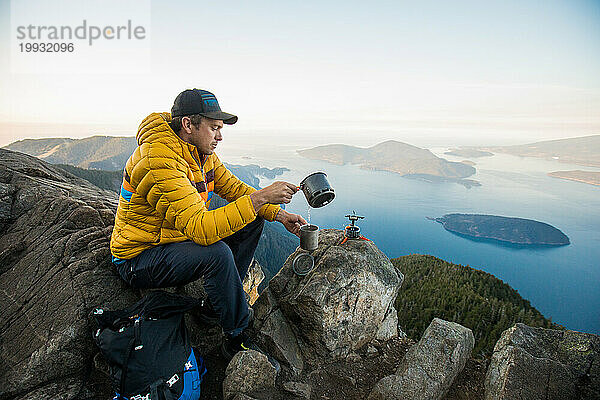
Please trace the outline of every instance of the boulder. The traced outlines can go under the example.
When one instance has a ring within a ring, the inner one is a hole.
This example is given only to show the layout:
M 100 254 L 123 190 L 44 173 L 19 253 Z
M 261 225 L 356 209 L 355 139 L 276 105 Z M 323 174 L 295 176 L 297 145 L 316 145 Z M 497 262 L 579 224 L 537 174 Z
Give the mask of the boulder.
M 289 367 L 294 375 L 300 374 L 304 367 L 304 363 L 299 346 L 294 333 L 287 321 L 279 309 L 275 309 L 261 322 L 261 340 L 269 350 L 269 354 L 279 360 L 283 361 L 285 365 Z
M 533 400 L 542 399 L 600 399 L 600 337 L 596 335 L 566 330 L 567 331 L 530 327 L 519 323 L 504 332 L 495 347 L 485 381 L 485 400 L 524 398 Z
M 258 400 L 253 397 L 251 397 L 245 394 L 238 394 L 231 400 Z
M 375 386 L 368 398 L 369 400 L 398 399 L 431 400 L 443 398 L 449 389 L 457 375 L 462 371 L 469 357 L 474 346 L 474 338 L 471 330 L 456 323 L 450 322 L 435 318 L 426 330 L 418 343 L 410 348 L 395 374 L 381 379 Z
M 305 399 L 310 399 L 312 390 L 311 386 L 305 383 L 298 382 L 294 382 L 285 382 L 282 386 L 285 391 L 298 398 Z
M 307 275 L 301 276 L 293 271 L 293 262 L 296 256 L 304 251 L 300 249 L 290 255 L 282 268 L 259 297 L 254 305 L 258 340 L 266 349 L 274 354 L 287 354 L 282 361 L 285 365 L 299 367 L 300 361 L 341 360 L 377 338 L 390 338 L 397 335 L 397 317 L 393 304 L 403 280 L 403 276 L 372 241 L 350 240 L 342 244 L 343 232 L 335 229 L 326 229 L 319 232 L 319 248 L 312 252 L 315 266 Z M 291 338 L 288 333 L 284 335 L 275 331 L 283 328 L 287 333 L 288 329 L 294 334 Z
M 223 384 L 223 398 L 226 400 L 233 398 L 236 394 L 250 394 L 253 392 L 262 391 L 267 389 L 274 388 L 277 374 L 275 369 L 268 360 L 268 358 L 263 354 L 253 350 L 248 350 L 239 352 L 234 356 L 227 367 Z
M 397 311 L 391 303 L 386 316 L 380 325 L 376 334 L 376 340 L 386 341 L 395 337 L 399 336 L 400 332 L 398 328 L 398 320 Z
M 110 262 L 109 242 L 118 194 L 99 189 L 91 184 L 29 156 L 0 149 L 0 194 L 2 205 L 0 209 L 0 287 L 11 289 L 0 291 L 0 329 L 2 336 L 0 347 L 0 399 L 15 398 L 97 398 L 106 397 L 105 387 L 86 377 L 97 349 L 93 344 L 87 314 L 97 305 L 118 308 L 124 307 L 136 301 L 139 296 L 124 285 Z

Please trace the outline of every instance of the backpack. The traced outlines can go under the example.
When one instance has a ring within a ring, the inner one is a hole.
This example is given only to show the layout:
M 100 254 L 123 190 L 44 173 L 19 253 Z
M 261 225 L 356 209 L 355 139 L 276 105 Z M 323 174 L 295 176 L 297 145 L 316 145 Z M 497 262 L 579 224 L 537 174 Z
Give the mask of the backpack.
M 160 291 L 152 291 L 131 307 L 123 310 L 111 311 L 98 308 L 92 312 L 92 316 L 98 326 L 92 337 L 110 366 L 110 373 L 115 394 L 113 400 L 198 400 L 200 396 L 200 385 L 206 370 L 203 358 L 194 353 L 184 321 L 184 313 L 199 305 L 201 300 Z

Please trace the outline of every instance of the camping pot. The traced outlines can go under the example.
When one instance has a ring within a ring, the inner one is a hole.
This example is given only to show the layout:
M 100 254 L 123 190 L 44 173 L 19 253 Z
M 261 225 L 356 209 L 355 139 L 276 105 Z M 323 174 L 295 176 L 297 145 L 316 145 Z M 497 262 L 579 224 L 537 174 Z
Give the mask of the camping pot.
M 318 249 L 318 243 L 319 227 L 311 224 L 307 224 L 300 227 L 300 247 L 307 251 L 312 251 Z
M 303 192 L 309 205 L 314 208 L 319 208 L 324 206 L 331 202 L 335 198 L 334 190 L 327 181 L 326 174 L 322 172 L 315 172 L 305 178 L 300 184 L 300 188 Z

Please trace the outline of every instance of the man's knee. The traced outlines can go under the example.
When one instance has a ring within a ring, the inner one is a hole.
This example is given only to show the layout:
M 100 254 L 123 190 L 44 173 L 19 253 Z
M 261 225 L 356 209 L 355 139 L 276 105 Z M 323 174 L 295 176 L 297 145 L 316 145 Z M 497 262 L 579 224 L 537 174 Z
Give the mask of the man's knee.
M 210 263 L 215 270 L 222 271 L 230 269 L 235 270 L 235 265 L 234 256 L 230 248 L 224 241 L 219 241 L 215 243 L 205 248 L 205 249 L 210 248 L 211 261 Z
M 215 257 L 222 258 L 233 258 L 233 255 L 228 245 L 221 240 L 217 242 L 216 241 L 213 245 L 209 246 L 212 247 L 212 251 Z
M 260 230 L 261 232 L 264 226 L 265 222 L 264 218 L 257 216 L 253 221 L 243 228 L 249 231 L 255 231 Z

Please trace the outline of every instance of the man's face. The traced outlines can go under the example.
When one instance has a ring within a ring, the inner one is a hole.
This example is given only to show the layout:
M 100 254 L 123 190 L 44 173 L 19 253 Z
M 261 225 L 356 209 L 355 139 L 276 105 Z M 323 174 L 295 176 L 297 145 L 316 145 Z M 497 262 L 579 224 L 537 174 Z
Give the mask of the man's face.
M 187 141 L 195 146 L 200 154 L 209 155 L 213 153 L 218 143 L 222 138 L 221 130 L 223 126 L 223 120 L 218 120 L 206 118 L 202 118 L 201 122 L 197 127 L 189 122 L 183 121 L 184 130 L 187 132 Z

